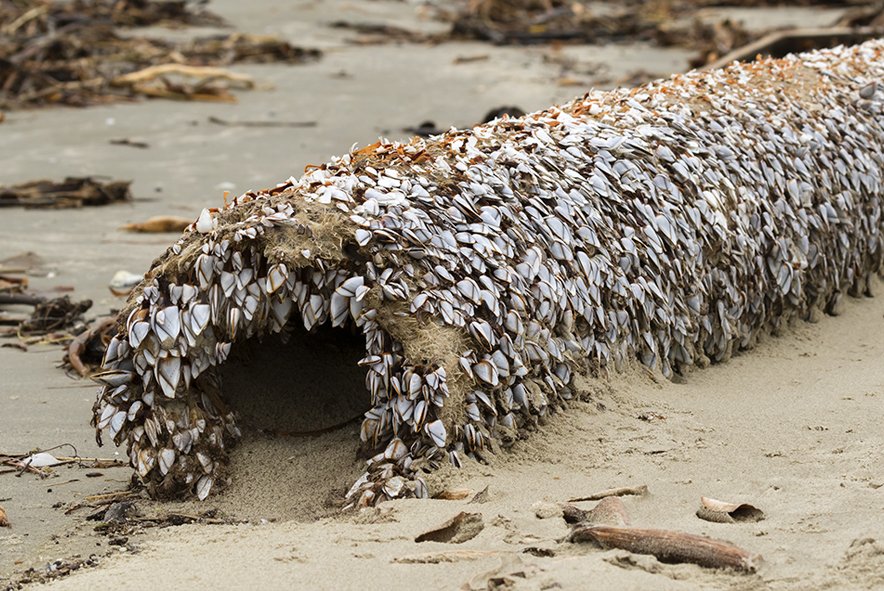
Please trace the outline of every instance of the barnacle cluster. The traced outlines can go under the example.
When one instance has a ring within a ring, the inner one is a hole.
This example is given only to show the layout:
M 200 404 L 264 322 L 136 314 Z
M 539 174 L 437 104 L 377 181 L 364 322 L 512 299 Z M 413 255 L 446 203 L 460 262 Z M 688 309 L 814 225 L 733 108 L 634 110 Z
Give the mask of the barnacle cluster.
M 94 425 L 128 448 L 130 462 L 153 495 L 207 494 L 224 476 L 226 449 L 239 436 L 235 410 L 226 402 L 222 368 L 241 343 L 256 339 L 307 339 L 323 326 L 340 327 L 364 338 L 364 416 L 361 439 L 374 455 L 348 495 L 352 503 L 370 504 L 386 498 L 429 494 L 422 475 L 445 462 L 456 464 L 513 441 L 574 395 L 572 379 L 576 372 L 614 366 L 634 357 L 668 376 L 692 366 L 722 360 L 790 320 L 833 310 L 842 293 L 863 294 L 882 270 L 884 142 L 882 40 L 861 45 L 738 64 L 717 71 L 693 72 L 633 89 L 590 93 L 563 106 L 406 143 L 382 141 L 334 159 L 270 190 L 244 193 L 221 211 L 206 211 L 155 263 L 130 298 L 96 379 L 103 385 L 94 408 Z

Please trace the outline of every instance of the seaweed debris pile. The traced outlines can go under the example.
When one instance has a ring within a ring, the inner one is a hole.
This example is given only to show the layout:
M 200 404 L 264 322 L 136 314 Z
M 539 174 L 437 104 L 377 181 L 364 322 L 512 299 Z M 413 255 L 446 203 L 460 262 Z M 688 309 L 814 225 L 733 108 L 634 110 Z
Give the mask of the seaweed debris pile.
M 317 50 L 298 47 L 278 38 L 229 33 L 178 42 L 141 36 L 125 29 L 154 25 L 179 27 L 188 25 L 221 26 L 225 24 L 221 18 L 188 2 L 155 2 L 147 0 L 78 0 L 72 3 L 53 0 L 0 0 L 0 81 L 0 108 L 8 110 L 51 105 L 85 106 L 145 97 L 193 100 L 235 101 L 230 87 L 250 88 L 254 85 L 250 78 L 227 71 L 223 67 L 240 63 L 300 63 L 320 57 Z
M 77 208 L 87 206 L 98 206 L 131 201 L 130 181 L 105 181 L 89 177 L 69 177 L 61 181 L 41 180 L 22 183 L 17 185 L 0 187 L 0 207 L 51 208 Z
M 435 19 L 450 24 L 450 29 L 440 33 L 422 33 L 383 23 L 369 24 L 337 21 L 333 27 L 354 29 L 359 35 L 351 40 L 362 45 L 391 42 L 442 43 L 453 41 L 474 40 L 500 45 L 537 45 L 647 43 L 662 47 L 680 47 L 697 51 L 690 64 L 698 68 L 713 63 L 745 47 L 773 57 L 870 39 L 884 34 L 884 7 L 873 1 L 814 0 L 734 2 L 678 0 L 639 0 L 593 2 L 569 0 L 463 0 L 455 2 L 429 2 L 421 10 Z M 704 10 L 718 8 L 773 7 L 782 5 L 844 7 L 844 15 L 824 29 L 748 28 L 737 18 L 704 14 Z M 758 41 L 774 34 L 781 35 L 776 41 L 754 46 Z

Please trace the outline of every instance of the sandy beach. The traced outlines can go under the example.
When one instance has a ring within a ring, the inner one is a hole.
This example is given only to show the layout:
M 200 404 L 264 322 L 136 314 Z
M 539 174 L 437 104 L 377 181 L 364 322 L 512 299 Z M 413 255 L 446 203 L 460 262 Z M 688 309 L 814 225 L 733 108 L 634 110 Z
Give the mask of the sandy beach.
M 470 461 L 460 470 L 446 467 L 430 476 L 432 487 L 459 498 L 397 501 L 341 514 L 342 495 L 362 470 L 357 421 L 318 435 L 274 436 L 249 429 L 231 457 L 232 485 L 204 502 L 161 503 L 140 498 L 134 504 L 141 526 L 107 533 L 86 518 L 93 509 L 68 510 L 88 496 L 120 491 L 129 483 L 131 469 L 58 467 L 51 478 L 0 473 L 0 500 L 12 526 L 0 529 L 0 586 L 11 588 L 60 562 L 94 561 L 48 584 L 52 589 L 133 588 L 189 585 L 196 588 L 429 589 L 884 589 L 884 297 L 845 300 L 842 313 L 813 324 L 799 322 L 734 359 L 671 382 L 636 366 L 621 374 L 578 379 L 578 400 L 549 418 L 545 428 L 483 465 Z M 92 298 L 94 316 L 123 305 L 106 287 L 116 270 L 142 273 L 177 235 L 124 233 L 119 226 L 163 214 L 195 218 L 202 208 L 221 206 L 223 195 L 271 185 L 381 135 L 394 139 L 409 137 L 403 129 L 430 120 L 440 127 L 473 125 L 490 109 L 513 104 L 529 112 L 570 98 L 592 87 L 610 87 L 641 72 L 663 76 L 687 70 L 690 50 L 646 45 L 500 47 L 468 41 L 435 45 L 353 45 L 351 32 L 326 26 L 335 19 L 392 23 L 424 32 L 437 29 L 410 4 L 398 2 L 293 2 L 213 0 L 210 7 L 244 32 L 280 35 L 295 44 L 324 50 L 321 60 L 301 65 L 235 66 L 259 82 L 256 90 L 239 93 L 236 105 L 167 101 L 9 112 L 0 127 L 0 185 L 45 178 L 92 175 L 133 181 L 133 203 L 75 210 L 0 209 L 0 259 L 30 250 L 43 261 L 29 279 L 36 290 L 70 285 L 76 298 Z M 97 446 L 89 423 L 96 387 L 63 375 L 60 348 L 45 346 L 26 351 L 0 347 L 0 452 L 11 454 L 70 442 L 81 456 L 125 459 L 125 450 Z M 648 495 L 622 497 L 632 525 L 676 530 L 730 541 L 763 559 L 753 575 L 661 563 L 652 557 L 570 543 L 561 507 L 566 501 L 608 488 L 647 485 Z M 701 496 L 755 505 L 766 517 L 753 523 L 712 523 L 696 518 Z M 814 26 L 830 23 L 840 10 L 777 9 L 745 15 L 748 27 L 780 22 Z M 459 544 L 415 539 L 463 511 L 471 515 L 468 539 Z M 313 128 L 228 127 L 211 124 L 208 119 L 311 121 Z M 109 144 L 120 137 L 146 142 L 147 150 Z M 563 55 L 578 86 L 560 84 Z M 155 528 L 145 522 L 170 513 L 185 517 Z

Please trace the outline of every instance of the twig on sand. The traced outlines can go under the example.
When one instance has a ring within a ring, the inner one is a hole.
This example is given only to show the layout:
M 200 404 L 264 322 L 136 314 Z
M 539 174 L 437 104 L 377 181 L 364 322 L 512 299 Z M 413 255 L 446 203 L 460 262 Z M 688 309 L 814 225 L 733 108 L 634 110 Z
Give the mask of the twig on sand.
M 77 464 L 82 467 L 97 469 L 103 469 L 115 467 L 126 467 L 129 463 L 113 458 L 87 458 L 79 456 L 76 447 L 69 443 L 64 443 L 42 450 L 38 449 L 23 453 L 12 453 L 0 452 L 0 465 L 9 466 L 14 469 L 1 471 L 0 474 L 15 473 L 19 476 L 25 472 L 30 472 L 38 475 L 42 478 L 48 477 L 51 473 L 47 468 L 70 464 Z M 59 448 L 68 446 L 75 452 L 72 456 L 56 456 L 47 453 Z M 47 454 L 51 464 L 43 463 L 38 466 L 31 465 L 38 454 Z
M 126 146 L 136 148 L 142 149 L 146 149 L 150 147 L 148 143 L 140 141 L 133 140 L 128 138 L 120 138 L 118 139 L 112 139 L 108 142 L 112 145 Z
M 128 490 L 92 495 L 85 497 L 83 501 L 72 504 L 65 509 L 64 513 L 68 515 L 82 508 L 103 506 L 112 504 L 121 501 L 139 498 L 141 493 Z
M 299 128 L 316 127 L 317 121 L 275 121 L 271 120 L 259 121 L 235 121 L 227 120 L 213 116 L 209 116 L 208 122 L 214 124 L 224 126 L 257 127 L 288 127 Z
M 841 44 L 854 44 L 880 36 L 882 31 L 876 28 L 836 27 L 824 28 L 799 28 L 782 31 L 773 32 L 747 44 L 736 48 L 720 58 L 705 65 L 702 69 L 714 69 L 724 67 L 735 61 L 751 61 L 758 55 L 770 55 L 779 56 L 815 48 L 832 47 Z
M 128 490 L 121 491 L 115 491 L 115 492 L 92 495 L 85 497 L 85 501 L 88 503 L 97 504 L 104 504 L 138 497 L 139 493 Z
M 569 503 L 588 501 L 595 501 L 600 500 L 606 497 L 618 496 L 631 496 L 629 495 L 642 496 L 647 495 L 649 492 L 647 485 L 641 485 L 630 487 L 621 487 L 608 489 L 586 496 L 568 499 Z
M 91 469 L 104 469 L 114 467 L 129 467 L 128 462 L 121 460 L 109 458 L 100 458 L 94 457 L 90 458 L 80 457 L 72 457 L 58 456 L 59 465 L 62 465 L 75 463 Z

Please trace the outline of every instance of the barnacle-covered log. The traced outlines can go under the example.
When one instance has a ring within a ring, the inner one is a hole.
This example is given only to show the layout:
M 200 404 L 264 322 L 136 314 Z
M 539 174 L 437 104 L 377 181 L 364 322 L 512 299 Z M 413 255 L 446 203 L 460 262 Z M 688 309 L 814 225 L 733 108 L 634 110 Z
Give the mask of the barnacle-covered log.
M 266 386 L 296 396 L 302 386 L 312 391 L 300 410 L 309 415 L 326 400 L 348 396 L 364 412 L 361 439 L 375 454 L 350 493 L 351 501 L 365 504 L 392 497 L 429 494 L 421 475 L 444 462 L 459 463 L 514 440 L 573 395 L 572 376 L 588 369 L 619 365 L 632 357 L 671 376 L 689 366 L 723 360 L 794 317 L 807 319 L 818 310 L 832 310 L 842 292 L 864 294 L 882 268 L 884 129 L 882 122 L 883 41 L 675 76 L 634 89 L 592 93 L 563 106 L 408 143 L 378 142 L 317 167 L 270 190 L 245 193 L 221 211 L 206 211 L 156 262 L 130 298 L 96 379 L 104 385 L 94 408 L 94 425 L 128 448 L 132 465 L 154 495 L 207 494 L 224 476 L 226 449 L 239 435 L 231 383 L 274 414 L 282 402 L 263 398 Z M 228 370 L 239 350 L 261 340 L 271 345 L 256 349 L 261 371 Z M 324 350 L 334 358 L 328 366 L 313 363 Z M 355 368 L 356 379 L 333 362 L 339 359 Z M 302 343 L 286 357 L 285 340 Z

